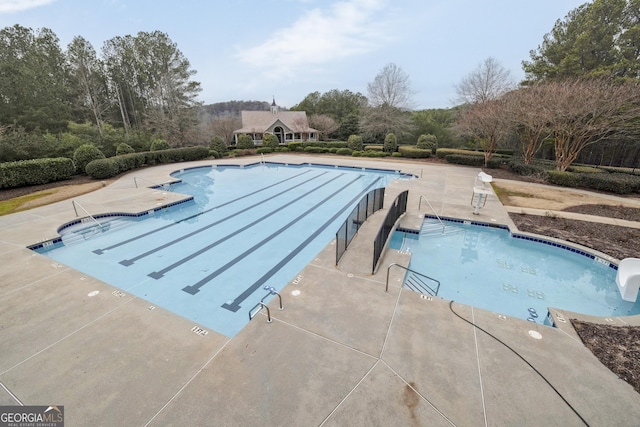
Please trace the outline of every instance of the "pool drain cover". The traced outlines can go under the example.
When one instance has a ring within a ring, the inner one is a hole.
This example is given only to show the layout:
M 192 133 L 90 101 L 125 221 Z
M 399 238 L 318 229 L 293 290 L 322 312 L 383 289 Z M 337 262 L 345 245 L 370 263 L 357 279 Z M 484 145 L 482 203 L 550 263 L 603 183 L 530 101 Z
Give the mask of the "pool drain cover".
M 542 335 L 538 332 L 533 330 L 530 330 L 528 333 L 532 338 L 537 339 L 542 339 Z

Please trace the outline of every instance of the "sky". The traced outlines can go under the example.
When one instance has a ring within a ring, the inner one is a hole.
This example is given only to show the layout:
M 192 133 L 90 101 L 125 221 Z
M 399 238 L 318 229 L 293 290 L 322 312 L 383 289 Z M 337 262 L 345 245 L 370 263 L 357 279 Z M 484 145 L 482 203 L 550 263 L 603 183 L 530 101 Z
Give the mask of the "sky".
M 393 63 L 408 75 L 414 92 L 413 109 L 449 108 L 455 105 L 456 86 L 488 57 L 493 57 L 509 71 L 514 82 L 524 79 L 521 61 L 530 59 L 529 52 L 538 48 L 554 23 L 588 0 L 187 0 L 0 0 L 0 28 L 18 25 L 34 29 L 49 28 L 57 35 L 63 51 L 75 36 L 88 40 L 99 53 L 105 41 L 115 37 L 159 30 L 166 33 L 188 60 L 202 89 L 198 99 L 206 104 L 235 100 L 275 101 L 282 107 L 292 107 L 314 91 L 322 93 L 335 89 L 367 94 L 367 86 L 386 64 Z

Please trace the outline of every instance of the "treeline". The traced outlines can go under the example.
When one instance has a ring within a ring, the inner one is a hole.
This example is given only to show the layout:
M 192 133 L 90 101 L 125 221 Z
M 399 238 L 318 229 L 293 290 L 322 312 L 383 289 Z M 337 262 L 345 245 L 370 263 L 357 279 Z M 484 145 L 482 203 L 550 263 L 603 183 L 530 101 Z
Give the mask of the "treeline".
M 16 25 L 0 30 L 0 129 L 3 145 L 23 138 L 35 140 L 21 144 L 30 150 L 43 141 L 46 148 L 39 151 L 65 151 L 77 134 L 70 123 L 86 123 L 95 128 L 92 142 L 104 146 L 108 153 L 112 148 L 112 139 L 116 138 L 132 146 L 149 144 L 153 139 L 163 139 L 173 146 L 189 145 L 197 131 L 199 102 L 195 99 L 200 90 L 200 84 L 192 79 L 195 73 L 188 61 L 166 34 L 158 31 L 115 37 L 105 42 L 98 53 L 88 41 L 78 35 L 64 50 L 53 30 L 45 28 L 35 30 Z M 13 157 L 38 157 L 43 154 L 36 149 L 30 154 L 14 152 Z M 72 135 L 59 137 L 65 133 Z
M 203 120 L 210 120 L 215 118 L 236 117 L 240 116 L 241 111 L 270 111 L 270 104 L 265 101 L 241 101 L 233 100 L 231 101 L 215 103 L 202 106 L 200 113 Z

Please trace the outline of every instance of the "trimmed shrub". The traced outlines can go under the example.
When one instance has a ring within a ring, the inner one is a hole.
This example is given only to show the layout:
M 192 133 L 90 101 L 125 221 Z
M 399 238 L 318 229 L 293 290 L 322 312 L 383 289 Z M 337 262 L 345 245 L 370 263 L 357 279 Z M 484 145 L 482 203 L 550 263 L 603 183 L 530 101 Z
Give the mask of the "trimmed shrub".
M 417 148 L 413 146 L 400 146 L 398 149 L 399 156 L 409 158 L 427 158 L 431 157 L 431 150 L 425 149 Z
M 238 157 L 243 156 L 252 155 L 256 154 L 256 150 L 254 149 L 236 149 L 231 151 L 229 154 L 232 157 Z
M 636 192 L 640 192 L 640 176 L 621 173 L 579 173 L 580 185 L 584 187 L 601 191 L 619 194 L 630 194 Z
M 357 135 L 350 135 L 348 139 L 347 144 L 347 148 L 349 148 L 354 151 L 361 151 L 363 148 L 363 139 L 361 136 Z
M 221 154 L 225 154 L 229 151 L 227 145 L 222 137 L 218 136 L 214 136 L 211 141 L 209 147 L 209 151 L 214 151 Z
M 384 151 L 384 146 L 379 144 L 374 144 L 376 145 L 367 145 L 364 147 L 364 151 Z
M 260 147 L 256 149 L 256 153 L 259 154 L 266 154 L 273 153 L 274 151 L 274 149 L 270 147 Z
M 218 151 L 214 150 L 209 150 L 209 157 L 214 157 L 212 158 L 218 159 L 222 157 L 220 153 Z
M 436 151 L 436 156 L 439 158 L 445 158 L 447 155 L 454 154 L 471 155 L 484 156 L 484 153 L 481 151 L 466 150 L 462 149 L 442 148 L 438 148 Z
M 546 178 L 548 171 L 550 168 L 540 164 L 526 164 L 520 159 L 512 159 L 507 162 L 507 166 L 511 171 L 515 173 L 523 176 L 540 175 L 545 178 Z
M 167 150 L 171 148 L 169 144 L 166 140 L 162 139 L 157 139 L 153 140 L 150 147 L 150 151 L 156 151 Z
M 307 153 L 314 153 L 318 154 L 325 153 L 330 153 L 330 148 L 326 147 L 321 147 L 309 146 L 304 148 L 304 152 Z
M 591 166 L 579 165 L 571 165 L 565 170 L 569 172 L 584 173 L 601 173 L 605 172 L 603 170 L 596 167 Z
M 361 157 L 369 157 L 373 158 L 382 157 L 386 157 L 390 156 L 391 153 L 386 152 L 382 151 L 370 150 L 366 150 L 361 152 Z
M 87 174 L 96 179 L 103 179 L 114 176 L 120 173 L 135 169 L 143 166 L 157 164 L 199 160 L 209 157 L 209 152 L 208 148 L 201 146 L 196 147 L 188 147 L 140 153 L 136 153 L 104 159 L 97 160 L 107 160 L 110 164 L 101 163 L 93 164 L 91 169 L 91 173 L 87 172 Z
M 422 149 L 429 150 L 434 154 L 436 153 L 437 145 L 437 136 L 430 134 L 423 134 L 419 136 L 416 144 L 416 148 Z
M 268 134 L 263 134 L 263 140 L 262 138 L 263 143 L 263 147 L 274 149 L 279 147 L 279 141 L 278 139 L 275 135 L 266 133 Z
M 450 154 L 445 157 L 445 160 L 449 163 L 481 167 L 485 167 L 485 163 L 484 156 L 471 155 L 455 154 Z M 502 163 L 502 160 L 496 158 L 492 158 L 487 162 L 486 167 L 489 168 L 499 168 Z
M 384 151 L 388 153 L 392 153 L 396 151 L 397 149 L 397 138 L 395 134 L 393 133 L 389 133 L 385 136 L 384 145 Z
M 110 158 L 105 158 L 103 159 L 98 159 L 92 161 L 86 165 L 86 173 L 90 176 L 95 179 L 105 179 L 110 178 L 116 176 L 119 172 L 119 166 Z
M 10 188 L 48 183 L 67 179 L 74 175 L 75 171 L 74 162 L 68 158 L 44 158 L 42 159 L 37 159 L 0 163 L 0 188 Z
M 85 168 L 87 164 L 94 160 L 101 159 L 105 158 L 104 154 L 95 146 L 91 144 L 83 144 L 74 151 L 73 158 L 74 163 L 76 168 L 76 172 L 82 174 L 86 174 Z
M 547 181 L 550 183 L 566 187 L 578 187 L 580 184 L 580 176 L 570 172 L 563 172 L 554 170 L 550 170 L 546 172 L 547 174 Z
M 337 155 L 350 156 L 351 156 L 353 152 L 354 151 L 349 148 L 338 148 L 336 152 Z
M 125 143 L 121 143 L 117 146 L 116 151 L 116 155 L 119 156 L 121 155 L 135 153 L 135 151 L 129 144 Z
M 289 142 L 288 145 L 289 150 L 292 151 L 303 151 L 304 147 L 302 142 Z
M 244 134 L 240 135 L 239 134 L 238 141 L 236 147 L 236 148 L 241 150 L 246 149 L 251 149 L 255 148 L 255 145 L 252 138 L 248 135 Z
M 109 158 L 118 168 L 118 172 L 124 172 L 142 167 L 145 163 L 146 159 L 145 153 L 132 153 L 124 155 Z M 94 176 L 88 173 L 87 173 L 89 176 Z

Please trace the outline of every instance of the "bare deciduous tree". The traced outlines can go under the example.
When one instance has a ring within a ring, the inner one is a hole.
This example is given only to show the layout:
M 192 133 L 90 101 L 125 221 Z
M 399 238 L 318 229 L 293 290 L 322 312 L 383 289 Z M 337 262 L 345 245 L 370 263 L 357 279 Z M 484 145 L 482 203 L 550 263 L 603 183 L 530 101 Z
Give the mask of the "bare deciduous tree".
M 636 82 L 619 83 L 608 79 L 575 79 L 577 80 L 554 81 L 543 84 L 539 102 L 544 104 L 549 110 L 549 119 L 548 126 L 555 145 L 556 170 L 563 171 L 567 169 L 585 147 L 606 140 L 617 138 L 627 138 L 638 135 L 640 125 L 638 121 L 640 114 L 640 83 Z
M 504 94 L 515 87 L 511 78 L 509 70 L 505 69 L 495 58 L 490 57 L 481 62 L 476 69 L 469 74 L 456 86 L 457 100 L 460 104 L 469 104 L 482 103 L 497 99 Z
M 457 120 L 456 126 L 459 132 L 477 138 L 484 153 L 485 166 L 492 157 L 495 151 L 498 147 L 506 138 L 510 128 L 507 112 L 507 103 L 502 98 L 481 103 L 472 104 L 463 110 Z
M 242 128 L 242 123 L 239 117 L 231 116 L 226 117 L 214 118 L 209 122 L 209 129 L 213 134 L 213 136 L 220 136 L 229 145 L 233 140 L 233 132 L 238 129 Z
M 534 157 L 541 148 L 545 141 L 550 135 L 550 130 L 547 124 L 551 121 L 550 111 L 543 99 L 544 88 L 540 85 L 535 85 L 510 92 L 504 96 L 507 104 L 505 113 L 511 121 L 512 130 L 518 139 L 521 145 L 523 160 L 526 165 L 530 164 Z
M 314 114 L 309 117 L 309 126 L 319 131 L 322 140 L 326 140 L 329 134 L 337 130 L 339 127 L 338 123 L 331 117 L 327 115 L 323 114 Z
M 368 83 L 367 88 L 369 101 L 372 107 L 379 107 L 385 105 L 395 108 L 402 109 L 410 109 L 412 105 L 412 99 L 415 92 L 412 89 L 409 77 L 402 69 L 393 63 L 389 63 L 377 74 L 373 82 Z

